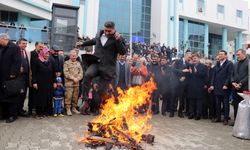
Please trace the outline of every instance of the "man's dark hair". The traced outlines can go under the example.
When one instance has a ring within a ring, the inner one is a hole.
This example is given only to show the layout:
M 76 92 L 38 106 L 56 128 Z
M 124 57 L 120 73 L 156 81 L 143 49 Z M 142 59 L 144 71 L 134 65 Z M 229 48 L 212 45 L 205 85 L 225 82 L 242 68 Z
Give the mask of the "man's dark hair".
M 27 42 L 27 39 L 23 38 L 20 38 L 17 43 L 18 44 L 19 44 L 23 41 Z
M 107 21 L 106 23 L 105 21 L 104 27 L 109 28 L 114 28 L 115 27 L 115 23 L 112 21 Z
M 239 50 L 242 54 L 246 55 L 246 50 L 242 49 L 238 49 L 237 52 L 239 52 Z
M 223 52 L 226 56 L 227 54 L 227 52 L 225 50 L 221 50 L 218 52 Z
M 35 46 L 37 46 L 39 44 L 43 44 L 43 42 L 41 42 L 37 41 L 36 43 L 35 41 Z

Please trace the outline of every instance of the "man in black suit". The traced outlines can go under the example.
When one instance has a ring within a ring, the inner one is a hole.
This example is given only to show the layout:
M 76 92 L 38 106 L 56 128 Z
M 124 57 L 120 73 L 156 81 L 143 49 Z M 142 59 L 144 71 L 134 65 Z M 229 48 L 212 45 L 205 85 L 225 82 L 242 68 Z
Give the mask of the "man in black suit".
M 76 45 L 87 46 L 95 45 L 95 51 L 93 55 L 99 58 L 96 62 L 91 64 L 86 71 L 83 81 L 83 94 L 84 100 L 88 100 L 88 93 L 90 88 L 91 80 L 95 77 L 99 76 L 100 78 L 103 82 L 99 82 L 104 84 L 104 87 L 108 87 L 115 78 L 116 74 L 116 69 L 117 55 L 119 54 L 124 55 L 126 52 L 125 44 L 123 39 L 119 33 L 115 31 L 115 23 L 111 21 L 107 21 L 104 25 L 104 30 L 101 30 L 94 39 L 80 43 Z M 108 92 L 104 90 L 110 89 L 108 88 L 102 88 L 104 89 L 100 89 L 104 95 Z
M 19 47 L 15 44 L 10 41 L 10 37 L 7 34 L 3 33 L 1 34 L 0 35 L 0 45 L 3 47 L 1 55 L 0 68 L 0 84 L 1 86 L 6 81 L 17 78 L 19 74 L 21 65 L 21 52 Z M 3 88 L 2 86 L 0 88 L 0 102 L 5 104 L 5 107 L 7 114 L 8 119 L 7 117 L 6 123 L 10 123 L 15 121 L 17 119 L 18 105 L 18 95 L 16 96 L 9 96 L 4 93 Z
M 232 102 L 234 109 L 234 119 L 236 119 L 238 107 L 239 103 L 244 99 L 237 94 L 238 92 L 241 93 L 244 91 L 248 91 L 248 71 L 249 59 L 247 58 L 246 51 L 242 49 L 239 49 L 236 54 L 238 62 L 234 64 L 234 69 L 232 77 L 232 81 L 233 91 L 232 89 L 233 97 L 233 104 Z M 235 123 L 230 123 L 230 125 L 233 125 Z
M 207 67 L 203 64 L 200 63 L 200 58 L 198 54 L 192 54 L 192 61 L 193 63 L 190 69 L 190 74 L 188 90 L 188 97 L 190 98 L 189 105 L 189 115 L 188 119 L 193 119 L 191 118 L 195 117 L 195 120 L 200 120 L 202 113 L 202 104 L 204 99 L 206 80 L 207 82 Z
M 212 122 L 221 122 L 221 103 L 223 103 L 224 115 L 224 117 L 223 124 L 226 125 L 228 124 L 229 114 L 229 98 L 231 86 L 231 77 L 233 70 L 233 64 L 231 61 L 227 60 L 227 53 L 225 50 L 221 50 L 218 56 L 219 62 L 217 62 L 216 66 L 212 80 L 210 89 L 215 91 L 214 92 L 214 93 L 216 101 L 216 119 Z
M 30 61 L 30 67 L 32 73 L 32 70 L 34 70 L 35 65 L 38 60 L 38 55 L 41 49 L 43 49 L 44 45 L 42 42 L 36 42 L 35 44 L 35 48 L 32 52 L 31 50 L 30 56 L 31 54 L 30 58 L 31 56 Z M 28 97 L 29 97 L 28 106 L 28 114 L 31 115 L 32 115 L 32 111 L 34 107 L 35 97 L 36 88 L 35 90 L 33 86 L 31 83 L 31 78 L 29 82 L 30 82 L 29 94 Z
M 173 70 L 175 75 L 178 79 L 179 81 L 178 85 L 178 89 L 179 89 L 177 93 L 177 100 L 179 100 L 179 103 L 178 116 L 182 118 L 185 116 L 183 114 L 184 106 L 187 114 L 189 112 L 188 107 L 188 99 L 186 99 L 187 90 L 188 82 L 188 77 L 190 73 L 190 64 L 189 62 L 192 58 L 191 52 L 187 52 L 184 57 L 184 58 L 177 60 L 176 61 L 173 66 Z M 186 103 L 186 108 L 185 106 Z M 178 101 L 177 102 L 178 104 Z

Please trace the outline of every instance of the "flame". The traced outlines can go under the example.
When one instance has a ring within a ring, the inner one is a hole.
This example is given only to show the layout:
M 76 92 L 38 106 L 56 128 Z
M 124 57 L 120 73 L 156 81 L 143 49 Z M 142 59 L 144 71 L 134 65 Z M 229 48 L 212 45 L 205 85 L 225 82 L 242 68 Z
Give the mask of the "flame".
M 92 130 L 97 132 L 100 128 L 100 124 L 104 125 L 109 124 L 114 128 L 108 128 L 111 130 L 111 134 L 108 132 L 105 133 L 105 138 L 111 138 L 113 133 L 117 135 L 118 140 L 124 142 L 128 142 L 128 139 L 125 138 L 117 133 L 117 130 L 113 129 L 115 128 L 121 131 L 130 137 L 134 139 L 136 143 L 140 142 L 144 133 L 150 131 L 151 127 L 149 122 L 152 118 L 152 114 L 149 108 L 150 100 L 152 92 L 156 89 L 156 85 L 152 78 L 151 80 L 147 82 L 140 86 L 132 87 L 125 92 L 120 89 L 117 90 L 119 94 L 118 99 L 119 103 L 117 105 L 115 102 L 115 98 L 113 97 L 107 100 L 107 103 L 102 106 L 102 110 L 100 115 L 96 118 L 90 122 L 94 123 Z M 139 108 L 144 105 L 147 105 L 148 109 L 143 113 L 139 113 Z M 87 140 L 82 140 L 82 142 L 90 143 L 95 141 Z

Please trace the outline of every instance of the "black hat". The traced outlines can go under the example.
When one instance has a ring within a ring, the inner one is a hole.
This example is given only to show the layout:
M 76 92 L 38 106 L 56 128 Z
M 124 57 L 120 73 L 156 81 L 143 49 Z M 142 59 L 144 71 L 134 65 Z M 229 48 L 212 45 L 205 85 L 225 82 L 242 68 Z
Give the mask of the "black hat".
M 53 45 L 51 49 L 55 50 L 56 51 L 62 50 L 58 48 L 60 47 L 56 45 Z

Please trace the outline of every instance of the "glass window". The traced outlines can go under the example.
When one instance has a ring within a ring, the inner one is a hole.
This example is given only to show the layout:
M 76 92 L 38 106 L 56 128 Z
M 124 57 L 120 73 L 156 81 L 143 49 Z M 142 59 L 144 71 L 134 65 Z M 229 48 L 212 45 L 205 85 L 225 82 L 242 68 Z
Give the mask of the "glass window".
M 237 10 L 236 14 L 238 18 L 242 18 L 243 17 L 243 13 L 242 10 Z
M 179 3 L 183 3 L 183 0 L 179 0 Z
M 199 13 L 204 13 L 205 11 L 205 7 L 204 0 L 197 0 L 197 9 Z
M 224 14 L 224 6 L 222 5 L 217 5 L 217 12 L 220 13 Z

